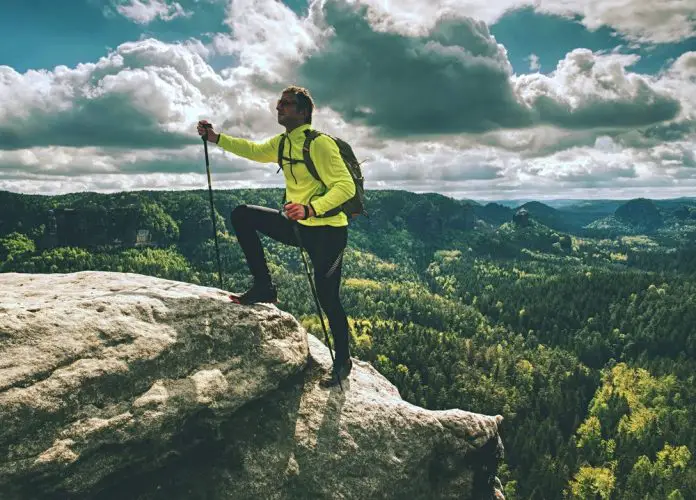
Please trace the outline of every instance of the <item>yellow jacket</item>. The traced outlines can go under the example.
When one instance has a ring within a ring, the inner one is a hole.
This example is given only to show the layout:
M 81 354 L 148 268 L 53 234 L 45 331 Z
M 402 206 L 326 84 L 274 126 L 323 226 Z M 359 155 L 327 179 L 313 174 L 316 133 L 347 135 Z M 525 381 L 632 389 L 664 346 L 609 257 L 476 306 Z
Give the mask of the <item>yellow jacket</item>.
M 293 163 L 283 161 L 283 170 L 286 186 L 286 201 L 311 206 L 317 215 L 321 215 L 345 202 L 355 195 L 355 185 L 342 159 L 337 144 L 327 135 L 320 135 L 310 143 L 310 154 L 319 175 L 325 186 L 313 177 L 304 163 Z M 222 149 L 251 160 L 266 163 L 274 162 L 277 166 L 278 149 L 282 135 L 286 135 L 283 156 L 303 161 L 302 150 L 305 138 L 304 130 L 311 129 L 311 124 L 304 124 L 285 134 L 279 134 L 262 143 L 256 143 L 220 133 L 218 144 Z M 348 222 L 347 216 L 341 212 L 333 216 L 324 218 L 313 217 L 297 222 L 309 226 L 346 226 Z

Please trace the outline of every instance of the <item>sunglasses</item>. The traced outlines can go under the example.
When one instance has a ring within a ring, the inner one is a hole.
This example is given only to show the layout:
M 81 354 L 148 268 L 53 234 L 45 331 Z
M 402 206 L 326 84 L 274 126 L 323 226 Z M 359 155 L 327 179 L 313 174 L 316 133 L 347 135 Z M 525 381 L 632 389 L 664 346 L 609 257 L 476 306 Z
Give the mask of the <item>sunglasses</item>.
M 297 101 L 292 101 L 281 99 L 277 101 L 277 105 L 281 107 L 285 107 L 291 105 L 297 104 Z

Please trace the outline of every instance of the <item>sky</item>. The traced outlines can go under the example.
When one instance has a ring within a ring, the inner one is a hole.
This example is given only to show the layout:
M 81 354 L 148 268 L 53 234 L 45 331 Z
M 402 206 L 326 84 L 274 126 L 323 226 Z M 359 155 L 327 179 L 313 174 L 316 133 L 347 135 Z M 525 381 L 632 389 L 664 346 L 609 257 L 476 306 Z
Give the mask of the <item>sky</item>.
M 594 199 L 669 198 L 696 195 L 696 2 L 674 0 L 336 0 L 74 0 L 70 2 L 3 0 L 0 19 L 0 190 L 32 194 L 208 189 L 202 142 L 196 133 L 197 120 L 208 119 L 218 132 L 262 142 L 283 131 L 273 109 L 282 89 L 292 84 L 308 88 L 316 104 L 312 127 L 347 140 L 363 163 L 367 189 L 398 189 L 486 201 L 510 199 Z M 284 186 L 276 165 L 250 162 L 211 145 L 209 151 L 213 189 L 228 189 Z

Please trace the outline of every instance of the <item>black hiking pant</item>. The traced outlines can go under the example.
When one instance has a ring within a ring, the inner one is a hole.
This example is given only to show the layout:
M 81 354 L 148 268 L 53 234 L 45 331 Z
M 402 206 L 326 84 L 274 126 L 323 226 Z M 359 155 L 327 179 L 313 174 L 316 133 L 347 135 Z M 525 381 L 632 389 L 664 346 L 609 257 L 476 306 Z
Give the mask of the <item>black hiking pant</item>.
M 259 236 L 259 232 L 275 240 L 296 247 L 300 247 L 292 225 L 297 225 L 302 245 L 309 255 L 314 271 L 314 282 L 320 304 L 327 317 L 334 342 L 336 363 L 340 363 L 349 359 L 349 334 L 347 317 L 340 300 L 339 291 L 340 290 L 343 252 L 347 244 L 347 227 L 317 226 L 308 227 L 285 218 L 277 210 L 253 205 L 239 205 L 232 211 L 231 221 L 255 282 L 271 282 L 271 277 Z

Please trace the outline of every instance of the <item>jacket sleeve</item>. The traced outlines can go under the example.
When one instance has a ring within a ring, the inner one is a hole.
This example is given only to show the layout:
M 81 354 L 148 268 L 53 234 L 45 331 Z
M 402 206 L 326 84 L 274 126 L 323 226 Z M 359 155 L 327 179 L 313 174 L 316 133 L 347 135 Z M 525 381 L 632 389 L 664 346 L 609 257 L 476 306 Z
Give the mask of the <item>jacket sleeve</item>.
M 320 177 L 327 188 L 327 192 L 320 197 L 310 200 L 316 214 L 321 215 L 347 201 L 355 195 L 355 186 L 350 173 L 343 162 L 337 145 L 331 138 L 325 135 L 320 135 L 310 144 L 310 153 L 314 164 Z
M 278 157 L 278 148 L 280 140 L 280 134 L 262 143 L 256 143 L 245 139 L 233 137 L 225 134 L 219 134 L 218 146 L 227 151 L 250 160 L 265 163 L 276 162 Z

